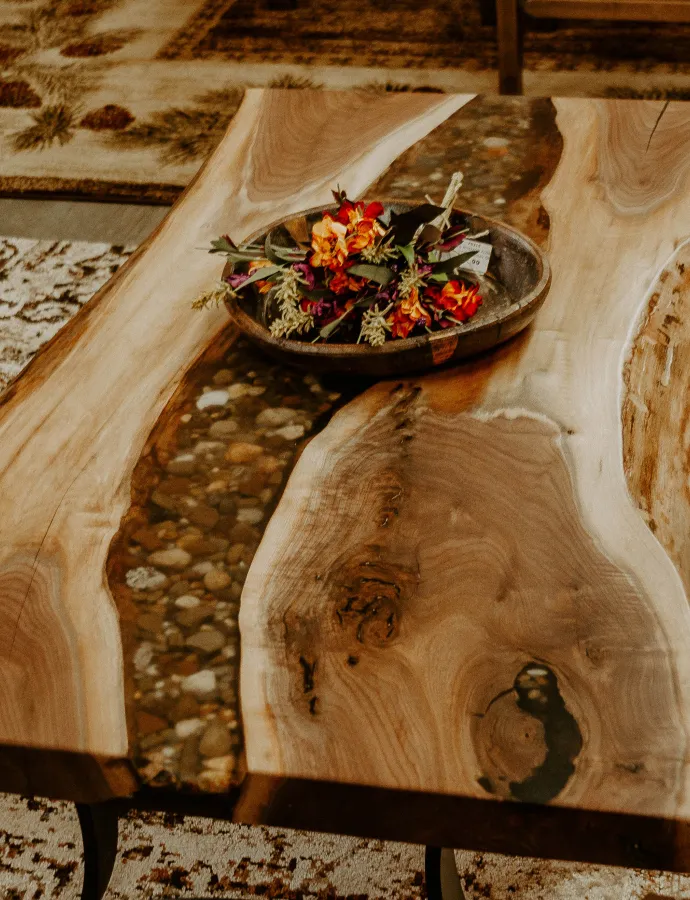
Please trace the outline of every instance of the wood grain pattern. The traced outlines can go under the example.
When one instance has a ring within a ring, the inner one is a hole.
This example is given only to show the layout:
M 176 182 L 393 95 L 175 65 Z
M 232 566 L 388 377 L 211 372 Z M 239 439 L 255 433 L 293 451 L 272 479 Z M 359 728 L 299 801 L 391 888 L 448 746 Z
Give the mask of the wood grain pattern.
M 620 101 L 614 105 L 598 106 L 600 118 L 600 147 L 597 178 L 609 202 L 619 214 L 637 214 L 646 216 L 682 189 L 690 166 L 690 157 L 687 152 L 687 143 L 690 138 L 690 125 L 685 104 L 675 103 L 666 107 L 662 104 Z
M 688 454 L 690 450 L 690 336 L 687 332 L 687 323 L 690 316 L 690 251 L 687 241 L 681 244 L 658 277 L 632 343 L 624 371 L 625 391 L 622 408 L 624 465 L 630 491 L 652 531 L 676 565 L 686 590 L 690 595 L 690 490 L 688 482 Z
M 117 611 L 105 582 L 104 565 L 109 543 L 129 503 L 129 476 L 153 425 L 184 372 L 225 321 L 223 311 L 201 316 L 190 310 L 190 300 L 219 277 L 219 263 L 200 250 L 218 233 L 230 230 L 237 239 L 294 210 L 327 202 L 335 182 L 359 194 L 399 153 L 468 100 L 468 96 L 444 97 L 250 91 L 219 149 L 153 239 L 50 345 L 0 401 L 0 591 L 4 612 L 0 626 L 0 742 L 125 757 L 128 751 L 121 642 Z M 357 129 L 342 130 L 343 121 L 357 121 Z
M 584 101 L 556 101 L 564 149 L 558 170 L 542 197 L 551 221 L 549 249 L 554 275 L 551 293 L 531 332 L 494 357 L 436 376 L 377 386 L 341 411 L 305 450 L 250 569 L 242 600 L 242 701 L 249 770 L 298 776 L 666 816 L 689 816 L 687 730 L 690 699 L 690 611 L 678 571 L 631 501 L 623 464 L 621 402 L 624 363 L 634 325 L 647 306 L 650 287 L 690 230 L 686 134 L 690 110 L 674 103 L 651 134 L 663 105 Z M 664 470 L 664 494 L 683 490 L 681 472 Z
M 685 329 L 690 114 L 682 104 L 644 104 L 556 101 L 562 144 L 549 132 L 520 195 L 526 221 L 542 235 L 547 221 L 554 286 L 533 330 L 491 356 L 423 379 L 377 385 L 341 410 L 305 449 L 251 567 L 241 605 L 242 707 L 249 773 L 241 789 L 212 798 L 208 781 L 179 807 L 252 821 L 675 869 L 688 867 L 687 712 L 690 701 L 690 623 L 687 603 Z M 194 416 L 181 427 L 200 390 L 214 383 L 210 360 L 228 364 L 224 315 L 192 316 L 188 303 L 221 266 L 195 249 L 220 230 L 239 236 L 292 209 L 326 202 L 334 180 L 357 194 L 386 168 L 409 145 L 420 157 L 419 193 L 429 189 L 428 132 L 467 98 L 393 98 L 253 92 L 215 158 L 148 248 L 34 364 L 0 406 L 1 598 L 4 602 L 0 678 L 0 787 L 86 799 L 126 793 L 139 786 L 126 758 L 135 754 L 126 716 L 144 721 L 145 708 L 127 710 L 121 646 L 133 644 L 133 611 L 125 591 L 109 591 L 103 566 L 113 533 L 125 518 L 108 573 L 111 587 L 138 558 L 131 545 L 156 472 L 199 434 Z M 332 137 L 333 124 L 361 109 L 365 128 L 343 144 Z M 165 806 L 170 797 L 141 789 L 139 802 Z M 245 359 L 243 385 L 262 378 Z M 178 491 L 184 478 L 165 472 Z M 547 215 L 537 218 L 540 191 Z
M 524 803 L 498 803 L 455 795 L 405 791 L 302 779 L 284 779 L 276 776 L 252 775 L 245 780 L 238 800 L 231 808 L 222 797 L 169 797 L 163 808 L 173 810 L 185 809 L 189 815 L 210 814 L 221 818 L 231 816 L 234 822 L 374 837 L 503 854 L 685 872 L 690 869 L 690 823 L 628 814 L 605 813 L 582 809 Z M 160 797 L 136 798 L 143 805 L 149 800 L 165 803 Z
M 130 754 L 140 780 L 160 793 L 171 788 L 182 794 L 202 790 L 211 803 L 211 792 L 224 792 L 242 776 L 241 716 L 238 707 L 240 644 L 235 618 L 244 575 L 303 441 L 324 426 L 335 404 L 362 391 L 362 385 L 348 377 L 326 380 L 274 362 L 249 346 L 232 343 L 230 330 L 222 332 L 188 370 L 161 415 L 131 476 L 132 503 L 109 550 L 108 582 L 123 620 L 124 659 L 132 678 L 125 687 L 132 704 Z M 551 102 L 493 98 L 475 98 L 395 160 L 368 193 L 370 197 L 400 195 L 414 198 L 439 189 L 459 167 L 464 171 L 468 205 L 477 210 L 496 210 L 496 198 L 510 197 L 505 218 L 544 243 L 549 222 L 541 207 L 539 184 L 547 184 L 558 162 L 561 143 Z M 167 583 L 151 591 L 131 584 L 132 572 L 153 562 L 157 549 L 192 548 L 186 568 L 167 573 Z M 206 731 L 229 728 L 230 750 L 214 770 L 201 754 L 202 735 L 177 724 L 200 714 L 202 705 Z M 208 668 L 216 675 L 215 689 L 198 700 L 180 689 L 180 678 Z M 240 468 L 227 459 L 227 451 L 237 436 L 264 451 L 250 464 Z M 197 405 L 206 390 L 230 387 L 235 398 L 228 405 L 200 410 Z M 264 416 L 288 417 L 300 439 L 288 440 L 263 426 Z M 211 565 L 233 579 L 229 586 L 223 576 L 210 591 L 200 570 Z M 206 519 L 187 522 L 188 502 L 204 502 Z M 199 627 L 214 637 L 209 653 L 199 648 Z M 176 600 L 182 592 L 198 607 L 183 612 Z M 251 526 L 239 520 L 243 508 L 262 520 Z M 185 475 L 181 477 L 174 462 L 183 454 Z M 499 148 L 491 146 L 500 135 Z
M 525 11 L 531 15 L 570 19 L 577 18 L 601 20 L 613 20 L 663 22 L 690 22 L 690 3 L 686 0 L 525 0 Z

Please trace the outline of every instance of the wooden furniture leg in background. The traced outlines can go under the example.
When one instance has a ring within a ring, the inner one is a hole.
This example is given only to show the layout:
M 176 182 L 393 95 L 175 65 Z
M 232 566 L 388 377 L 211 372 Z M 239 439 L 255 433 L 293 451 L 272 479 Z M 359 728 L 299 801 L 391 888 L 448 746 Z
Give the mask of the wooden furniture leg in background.
M 499 75 L 499 93 L 504 94 L 522 94 L 522 37 L 520 11 L 517 0 L 496 0 L 498 57 Z
M 81 900 L 101 900 L 107 889 L 117 856 L 118 834 L 118 809 L 113 803 L 105 803 L 96 804 L 76 804 L 82 836 L 84 859 L 84 875 Z
M 487 27 L 496 27 L 496 4 L 495 0 L 479 0 L 479 6 L 481 25 Z
M 425 854 L 425 874 L 428 900 L 466 900 L 460 881 L 456 866 L 454 853 L 452 849 L 427 846 Z

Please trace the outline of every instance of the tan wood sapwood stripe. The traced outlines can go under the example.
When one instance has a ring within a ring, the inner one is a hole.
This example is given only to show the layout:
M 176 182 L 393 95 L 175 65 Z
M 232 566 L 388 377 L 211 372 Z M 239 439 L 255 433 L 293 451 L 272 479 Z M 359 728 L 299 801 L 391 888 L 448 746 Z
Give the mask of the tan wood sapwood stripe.
M 381 174 L 396 156 L 472 98 L 468 95 L 445 96 L 249 90 L 224 140 L 180 202 L 150 240 L 68 327 L 45 349 L 0 403 L 0 742 L 36 747 L 55 747 L 108 756 L 126 756 L 128 747 L 120 626 L 103 570 L 108 546 L 130 502 L 129 476 L 153 427 L 186 370 L 227 321 L 224 310 L 202 314 L 190 310 L 191 301 L 219 277 L 223 262 L 203 252 L 213 237 L 228 231 L 238 240 L 295 210 L 326 203 L 336 183 L 356 196 Z

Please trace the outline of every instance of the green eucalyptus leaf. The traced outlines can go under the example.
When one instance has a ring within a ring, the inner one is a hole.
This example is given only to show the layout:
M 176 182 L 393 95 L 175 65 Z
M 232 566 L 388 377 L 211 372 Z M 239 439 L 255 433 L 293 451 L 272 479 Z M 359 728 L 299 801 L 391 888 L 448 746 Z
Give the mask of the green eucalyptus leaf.
M 272 266 L 264 267 L 251 274 L 236 290 L 242 290 L 247 286 L 257 281 L 264 280 L 270 280 L 281 271 L 281 267 L 274 265 Z
M 410 267 L 414 266 L 415 260 L 415 254 L 414 245 L 410 243 L 404 246 L 396 245 L 396 248 L 404 258 Z
M 369 280 L 374 281 L 380 285 L 385 285 L 393 278 L 393 271 L 387 267 L 364 263 L 353 265 L 347 269 L 348 274 L 365 278 Z
M 318 288 L 311 290 L 302 285 L 298 285 L 298 289 L 303 296 L 310 300 L 317 301 L 322 299 L 330 293 L 327 288 Z
M 279 248 L 267 241 L 265 245 L 264 252 L 265 257 L 271 262 L 277 265 L 281 266 L 288 263 L 302 262 L 306 257 L 306 253 L 290 248 Z
M 442 273 L 449 274 L 453 273 L 465 262 L 476 255 L 477 251 L 468 251 L 454 255 L 443 261 L 434 265 L 433 275 L 442 274 Z
M 448 275 L 444 272 L 436 272 L 428 276 L 428 280 L 443 283 L 447 282 L 449 280 Z
M 319 337 L 326 341 L 340 326 L 342 322 L 352 310 L 350 308 L 337 319 L 322 328 L 319 333 Z
M 208 253 L 231 253 L 238 250 L 227 238 L 222 237 L 211 242 L 211 249 Z
M 306 258 L 306 252 L 295 248 L 277 246 L 267 240 L 264 249 L 264 254 L 267 259 L 277 265 L 283 265 L 287 263 L 303 262 Z
M 366 307 L 371 307 L 376 301 L 376 294 L 363 297 L 359 299 L 353 304 L 353 308 Z
M 276 265 L 281 266 L 284 262 L 268 241 L 264 248 L 264 255 L 268 260 Z
M 211 248 L 208 253 L 221 253 L 228 257 L 232 262 L 236 262 L 252 261 L 263 258 L 264 255 L 263 248 L 256 245 L 246 246 L 241 248 L 236 246 L 226 235 L 211 242 Z
M 371 294 L 357 300 L 350 309 L 346 310 L 340 317 L 322 328 L 319 333 L 319 337 L 325 340 L 333 334 L 340 326 L 345 318 L 355 309 L 359 307 L 372 305 L 376 298 L 376 294 Z
M 223 253 L 232 263 L 251 262 L 265 258 L 264 252 L 257 252 L 238 250 L 234 250 Z M 208 251 L 211 252 L 222 252 L 220 251 Z

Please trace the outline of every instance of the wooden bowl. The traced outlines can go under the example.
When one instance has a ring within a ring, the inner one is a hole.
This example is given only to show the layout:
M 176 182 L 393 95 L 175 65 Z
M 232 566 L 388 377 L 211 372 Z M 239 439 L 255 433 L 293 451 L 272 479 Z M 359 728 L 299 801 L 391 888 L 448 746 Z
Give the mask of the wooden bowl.
M 516 230 L 502 223 L 467 211 L 454 210 L 452 224 L 467 224 L 471 234 L 488 231 L 484 240 L 492 244 L 493 249 L 487 277 L 468 274 L 469 280 L 480 279 L 483 302 L 477 313 L 466 323 L 442 331 L 401 339 L 390 340 L 380 347 L 349 343 L 320 343 L 272 337 L 268 327 L 265 295 L 252 291 L 226 303 L 231 319 L 241 332 L 271 355 L 284 362 L 319 372 L 345 372 L 364 376 L 385 377 L 419 371 L 480 353 L 509 339 L 529 324 L 544 301 L 550 287 L 551 273 L 547 258 L 534 242 Z M 275 246 L 296 246 L 307 238 L 313 223 L 320 218 L 325 208 L 320 207 L 281 220 L 266 232 L 254 234 L 245 243 L 262 245 L 266 239 Z M 400 214 L 416 204 L 389 202 L 385 206 Z M 224 270 L 224 276 L 233 271 L 230 262 Z M 326 208 L 334 212 L 336 206 Z

